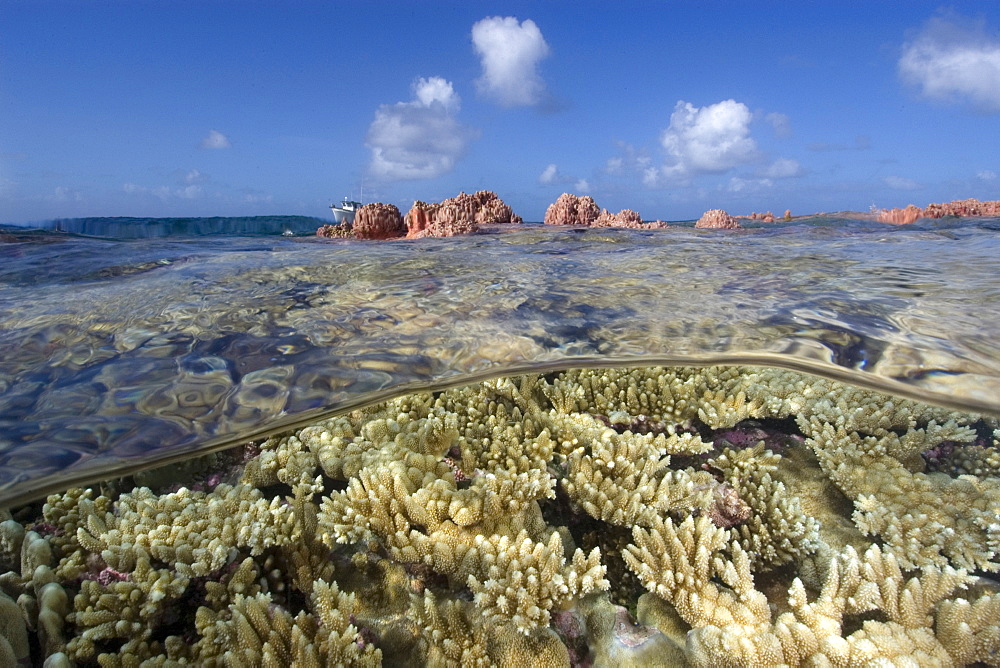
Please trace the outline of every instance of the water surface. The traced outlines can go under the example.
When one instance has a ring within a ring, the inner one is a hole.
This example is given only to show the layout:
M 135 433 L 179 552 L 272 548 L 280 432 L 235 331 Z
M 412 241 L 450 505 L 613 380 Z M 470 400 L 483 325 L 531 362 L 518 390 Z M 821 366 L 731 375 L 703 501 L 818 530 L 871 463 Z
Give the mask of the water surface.
M 129 240 L 59 236 L 57 242 L 17 241 L 0 246 L 0 505 L 267 434 L 419 387 L 454 385 L 502 373 L 601 364 L 771 364 L 819 373 L 892 393 L 967 410 L 1000 413 L 1000 222 L 996 219 L 928 221 L 902 228 L 829 216 L 735 231 L 697 230 L 683 226 L 662 230 L 556 229 L 533 225 L 465 238 L 372 242 L 272 236 L 168 236 Z

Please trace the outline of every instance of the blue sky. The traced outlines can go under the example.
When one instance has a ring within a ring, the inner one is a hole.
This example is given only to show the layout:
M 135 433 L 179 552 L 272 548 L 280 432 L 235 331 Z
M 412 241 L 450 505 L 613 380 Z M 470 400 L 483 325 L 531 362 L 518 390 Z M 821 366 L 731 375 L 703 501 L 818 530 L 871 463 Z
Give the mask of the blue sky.
M 415 198 L 433 202 L 466 190 L 493 189 L 527 220 L 538 220 L 561 192 L 591 195 L 607 209 L 636 208 L 645 219 L 690 220 L 709 208 L 800 213 L 899 206 L 970 197 L 1000 199 L 1000 2 L 867 2 L 244 2 L 232 1 L 29 2 L 0 2 L 0 222 L 22 223 L 60 217 L 302 214 L 329 217 L 328 204 L 347 195 L 392 203 L 405 210 Z

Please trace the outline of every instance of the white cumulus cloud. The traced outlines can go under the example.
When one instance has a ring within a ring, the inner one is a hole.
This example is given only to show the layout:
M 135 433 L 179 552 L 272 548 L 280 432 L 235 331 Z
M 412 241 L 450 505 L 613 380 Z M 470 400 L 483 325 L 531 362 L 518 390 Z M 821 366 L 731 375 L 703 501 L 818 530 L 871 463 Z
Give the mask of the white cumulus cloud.
M 966 101 L 983 111 L 1000 112 L 1000 39 L 987 34 L 983 23 L 969 21 L 956 16 L 951 18 L 935 17 L 928 21 L 919 33 L 904 44 L 898 65 L 900 75 L 906 82 L 918 86 L 924 97 L 948 101 Z
M 231 143 L 227 136 L 220 132 L 214 129 L 212 129 L 205 138 L 203 138 L 199 146 L 204 149 L 227 149 L 231 147 Z
M 566 185 L 573 184 L 574 191 L 578 193 L 590 192 L 590 184 L 586 179 L 577 177 L 561 172 L 555 163 L 551 163 L 543 170 L 538 179 L 539 183 L 545 185 Z
M 991 170 L 983 170 L 976 174 L 977 178 L 984 181 L 992 181 L 997 179 L 997 173 Z
M 543 184 L 552 184 L 559 183 L 563 177 L 559 174 L 558 169 L 556 164 L 552 163 L 545 168 L 539 177 L 539 182 Z
M 370 171 L 377 178 L 390 181 L 433 178 L 451 171 L 478 132 L 459 123 L 455 116 L 460 107 L 460 97 L 454 92 L 452 83 L 440 77 L 419 78 L 413 85 L 413 101 L 379 106 L 369 128 L 366 142 L 372 153 Z
M 529 19 L 519 23 L 515 17 L 496 17 L 483 18 L 472 26 L 472 39 L 475 51 L 480 58 L 483 71 L 476 84 L 480 92 L 509 107 L 536 105 L 545 98 L 545 84 L 538 72 L 538 63 L 550 54 L 549 47 L 537 25 Z
M 662 133 L 661 142 L 673 162 L 657 170 L 651 168 L 647 170 L 645 180 L 649 185 L 664 179 L 681 178 L 700 173 L 721 173 L 757 158 L 757 144 L 750 134 L 750 124 L 753 116 L 747 106 L 731 99 L 700 108 L 684 101 L 678 101 L 671 116 L 669 127 Z

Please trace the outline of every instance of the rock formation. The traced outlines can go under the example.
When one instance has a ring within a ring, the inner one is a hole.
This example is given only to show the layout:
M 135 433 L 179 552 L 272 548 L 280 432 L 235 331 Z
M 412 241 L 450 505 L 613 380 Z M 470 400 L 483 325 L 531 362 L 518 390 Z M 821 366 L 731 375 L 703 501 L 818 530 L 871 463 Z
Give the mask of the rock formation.
M 563 193 L 556 201 L 548 207 L 543 222 L 548 225 L 591 225 L 599 217 L 601 210 L 590 196 L 579 197 L 568 193 Z
M 879 211 L 876 219 L 881 222 L 893 224 L 909 224 L 922 217 L 929 218 L 940 218 L 945 216 L 968 217 L 980 216 L 985 217 L 1000 216 L 1000 201 L 981 201 L 974 199 L 968 199 L 942 203 L 931 203 L 924 210 L 911 204 L 904 208 L 897 208 Z
M 353 236 L 349 225 L 345 224 L 328 224 L 322 226 L 317 229 L 316 234 L 317 236 L 327 238 L 350 238 Z
M 607 209 L 602 209 L 601 213 L 590 225 L 594 227 L 620 227 L 637 229 L 660 228 L 668 227 L 667 223 L 661 221 L 657 221 L 648 223 L 643 222 L 639 213 L 630 209 L 624 209 L 616 214 L 612 214 Z
M 1000 201 L 985 201 L 981 202 L 975 199 L 965 199 L 939 204 L 931 203 L 923 212 L 924 217 L 937 218 L 945 216 L 957 216 L 961 217 L 980 216 L 1000 216 Z
M 732 216 L 722 209 L 713 209 L 705 212 L 695 225 L 696 228 L 738 229 L 740 228 L 738 221 Z
M 406 235 L 406 229 L 399 211 L 395 205 L 380 203 L 371 203 L 362 206 L 357 212 L 352 229 L 355 237 L 361 239 L 386 239 L 400 237 Z
M 473 194 L 460 193 L 459 195 L 436 204 L 416 201 L 406 217 L 407 238 L 418 238 L 432 236 L 453 236 L 478 232 L 479 225 L 496 224 L 519 224 L 523 222 L 520 216 L 514 214 L 511 208 L 492 191 L 479 191 Z
M 877 217 L 877 221 L 898 225 L 909 224 L 924 216 L 922 210 L 918 207 L 912 204 L 902 209 L 898 208 L 880 211 Z

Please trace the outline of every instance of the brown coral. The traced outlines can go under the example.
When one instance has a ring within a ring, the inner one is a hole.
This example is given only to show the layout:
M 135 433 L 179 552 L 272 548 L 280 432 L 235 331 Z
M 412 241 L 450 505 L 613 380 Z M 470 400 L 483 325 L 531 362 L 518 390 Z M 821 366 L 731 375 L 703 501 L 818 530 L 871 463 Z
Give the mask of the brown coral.
M 399 237 L 406 235 L 406 229 L 399 211 L 395 205 L 382 203 L 371 203 L 362 206 L 357 212 L 352 230 L 355 236 L 360 239 L 387 239 Z
M 600 216 L 601 210 L 590 196 L 579 197 L 568 193 L 563 193 L 556 201 L 547 208 L 543 223 L 550 225 L 590 225 Z
M 722 209 L 712 209 L 705 212 L 697 222 L 695 228 L 729 229 L 736 229 L 740 228 L 738 221 L 732 216 Z

